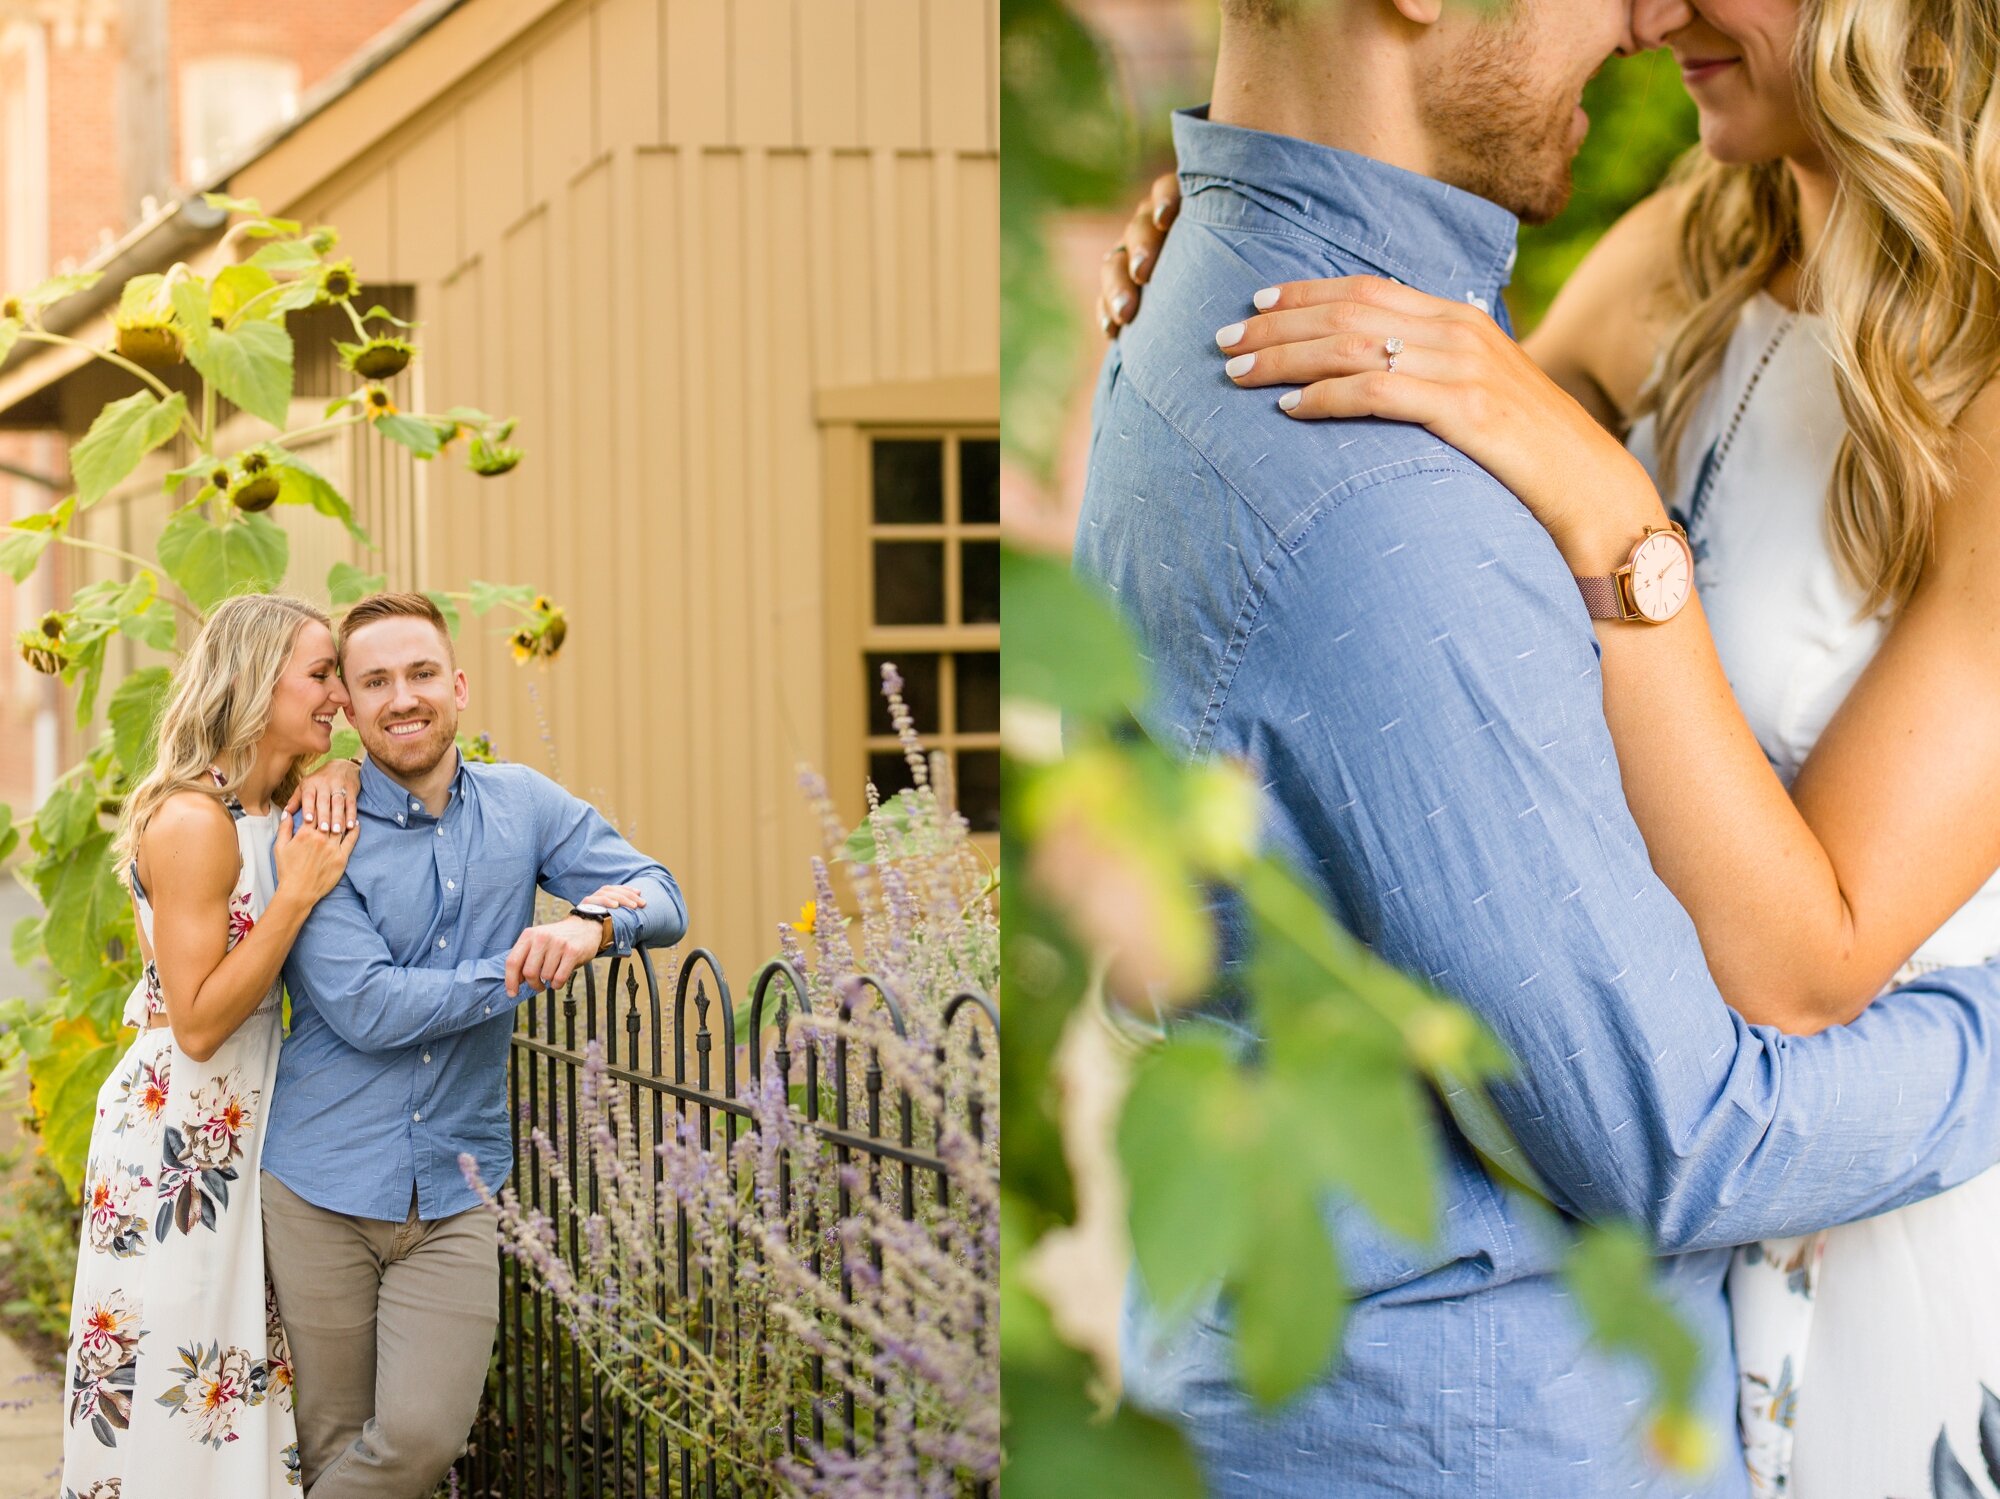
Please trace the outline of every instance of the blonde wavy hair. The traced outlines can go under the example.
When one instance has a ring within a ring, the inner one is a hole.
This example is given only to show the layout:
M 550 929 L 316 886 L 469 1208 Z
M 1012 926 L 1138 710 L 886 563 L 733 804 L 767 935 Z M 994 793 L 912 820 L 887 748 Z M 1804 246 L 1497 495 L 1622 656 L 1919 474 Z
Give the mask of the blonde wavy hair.
M 1907 601 L 1930 555 L 1937 513 L 1953 484 L 1952 428 L 2000 362 L 2000 0 L 1802 0 L 1794 65 L 1799 107 L 1838 184 L 1830 220 L 1801 281 L 1801 296 L 1823 320 L 1846 426 L 1828 495 L 1828 527 L 1836 562 L 1864 599 L 1861 615 L 1893 614 Z M 1665 490 L 1677 487 L 1675 456 L 1745 304 L 1799 249 L 1799 209 L 1792 177 L 1781 160 L 1745 166 L 1718 163 L 1696 149 L 1675 173 L 1685 195 L 1679 226 L 1678 260 L 1684 309 L 1639 410 L 1656 412 Z
M 253 594 L 227 599 L 210 612 L 175 673 L 156 728 L 157 754 L 153 768 L 126 797 L 114 850 L 119 866 L 132 858 L 151 815 L 172 795 L 189 789 L 221 799 L 238 796 L 256 760 L 257 746 L 269 726 L 275 687 L 289 662 L 300 630 L 311 621 L 332 627 L 326 614 L 307 602 L 282 594 Z M 272 795 L 281 806 L 307 770 L 308 755 L 294 762 Z M 224 775 L 219 787 L 209 772 L 211 765 Z

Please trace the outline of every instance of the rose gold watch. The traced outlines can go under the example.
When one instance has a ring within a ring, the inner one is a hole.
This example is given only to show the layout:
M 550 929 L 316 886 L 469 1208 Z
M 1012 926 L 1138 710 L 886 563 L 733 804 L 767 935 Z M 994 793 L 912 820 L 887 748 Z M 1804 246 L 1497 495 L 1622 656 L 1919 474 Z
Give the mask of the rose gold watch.
M 1647 527 L 1633 549 L 1626 565 L 1609 574 L 1575 578 L 1591 618 L 1664 624 L 1678 614 L 1693 591 L 1693 556 L 1681 525 L 1673 522 Z

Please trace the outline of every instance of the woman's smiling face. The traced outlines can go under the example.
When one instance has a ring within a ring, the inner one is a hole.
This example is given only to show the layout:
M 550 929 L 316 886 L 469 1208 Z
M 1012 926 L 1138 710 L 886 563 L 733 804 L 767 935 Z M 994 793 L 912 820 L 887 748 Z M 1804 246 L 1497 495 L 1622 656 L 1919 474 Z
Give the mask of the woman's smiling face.
M 1799 0 L 1635 0 L 1634 35 L 1640 46 L 1670 48 L 1700 115 L 1700 139 L 1708 153 L 1721 162 L 1743 165 L 1783 158 L 1811 165 L 1820 158 L 1800 110 L 1793 63 L 1800 11 Z
M 286 757 L 323 754 L 329 749 L 336 714 L 350 702 L 337 670 L 333 637 L 327 625 L 310 619 L 298 631 L 291 655 L 273 691 L 271 718 L 264 740 Z

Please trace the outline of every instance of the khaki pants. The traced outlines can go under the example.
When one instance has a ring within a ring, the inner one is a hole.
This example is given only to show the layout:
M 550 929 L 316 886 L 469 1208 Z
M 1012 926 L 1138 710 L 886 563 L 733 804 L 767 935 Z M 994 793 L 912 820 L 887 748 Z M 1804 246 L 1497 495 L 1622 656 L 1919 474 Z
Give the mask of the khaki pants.
M 498 1319 L 499 1276 L 495 1217 L 482 1206 L 431 1222 L 417 1218 L 415 1203 L 402 1224 L 333 1213 L 306 1202 L 267 1172 L 260 1175 L 267 1264 L 292 1354 L 303 1477 L 310 1499 L 428 1499 L 462 1450 L 480 1404 Z

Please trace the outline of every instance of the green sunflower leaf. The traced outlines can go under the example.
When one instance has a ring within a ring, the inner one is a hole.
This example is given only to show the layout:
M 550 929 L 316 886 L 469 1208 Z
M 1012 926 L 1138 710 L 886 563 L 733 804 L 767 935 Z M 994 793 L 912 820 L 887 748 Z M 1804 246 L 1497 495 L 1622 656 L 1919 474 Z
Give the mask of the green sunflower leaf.
M 186 410 L 186 397 L 178 392 L 162 401 L 148 389 L 104 406 L 84 437 L 71 450 L 70 460 L 80 508 L 88 509 L 133 472 L 145 454 L 170 439 L 178 429 Z
M 441 446 L 439 434 L 431 423 L 398 414 L 376 418 L 372 424 L 383 436 L 408 448 L 420 458 L 430 458 L 437 454 Z
M 273 590 L 282 582 L 289 559 L 289 542 L 284 531 L 263 515 L 251 515 L 218 525 L 196 511 L 183 511 L 172 518 L 161 533 L 156 549 L 160 562 L 198 608 L 205 610 L 221 600 L 239 593 Z
M 279 323 L 253 320 L 233 329 L 209 329 L 203 337 L 189 339 L 188 356 L 199 372 L 228 400 L 280 430 L 287 425 L 294 378 L 293 344 L 289 334 Z M 181 288 L 176 286 L 176 304 L 178 309 Z
M 330 570 L 327 579 L 327 586 L 331 602 L 337 606 L 351 604 L 372 593 L 379 592 L 386 586 L 387 574 L 368 573 L 345 561 L 337 561 Z

